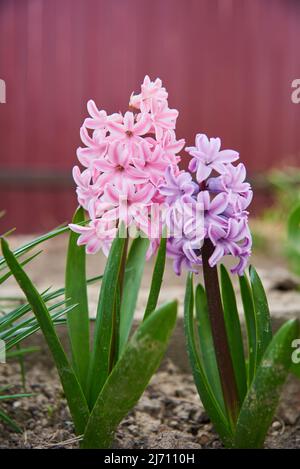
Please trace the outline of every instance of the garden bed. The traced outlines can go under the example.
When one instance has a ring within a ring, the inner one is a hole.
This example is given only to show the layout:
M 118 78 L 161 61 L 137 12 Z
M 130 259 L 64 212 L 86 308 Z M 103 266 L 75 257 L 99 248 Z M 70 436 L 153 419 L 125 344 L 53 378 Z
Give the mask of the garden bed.
M 168 358 L 153 379 L 136 407 L 119 427 L 114 445 L 119 448 L 182 449 L 221 448 L 222 444 L 213 430 L 211 423 L 200 402 L 191 375 L 176 367 Z M 33 397 L 7 402 L 4 407 L 25 432 L 16 434 L 0 424 L 0 448 L 78 448 L 78 442 L 73 432 L 73 426 L 55 369 L 51 366 L 50 361 L 43 359 L 34 361 L 30 360 L 27 366 L 27 391 L 34 393 Z M 267 448 L 300 448 L 300 382 L 291 378 L 286 386 L 281 403 L 265 444 Z M 12 392 L 21 392 L 19 367 L 16 363 L 1 367 L 1 384 L 13 384 Z
M 121 424 L 116 435 L 115 446 L 121 448 L 176 448 L 180 449 L 217 448 L 223 447 L 200 402 L 191 374 L 185 350 L 185 341 L 183 331 L 183 304 L 185 276 L 176 277 L 172 271 L 171 265 L 168 261 L 164 280 L 165 288 L 161 290 L 160 303 L 176 297 L 179 301 L 179 318 L 167 353 L 167 357 L 158 373 L 153 377 L 149 386 L 135 408 Z M 57 375 L 44 341 L 39 333 L 30 338 L 26 345 L 36 345 L 40 347 L 40 351 L 25 357 L 26 365 L 27 391 L 34 393 L 32 397 L 4 402 L 3 407 L 22 429 L 23 434 L 15 434 L 0 422 L 0 448 L 75 448 L 80 445 L 74 435 L 73 426 Z M 274 329 L 291 317 L 300 317 L 300 296 L 298 288 L 299 279 L 292 276 L 284 266 L 281 257 L 261 255 L 251 260 L 257 267 L 266 288 L 272 316 Z M 300 448 L 300 380 L 290 379 L 282 395 L 282 401 L 266 441 L 266 448 Z M 55 288 L 63 285 L 64 265 L 64 253 L 67 239 L 63 237 L 53 240 L 45 246 L 45 253 L 27 268 L 41 292 L 51 285 Z M 0 385 L 12 385 L 10 392 L 22 392 L 19 365 L 11 362 L 7 365 L 0 365 Z M 147 263 L 138 302 L 136 318 L 141 318 L 146 304 L 150 279 L 153 266 Z M 103 256 L 89 256 L 89 276 L 99 275 L 103 271 L 104 261 Z M 4 297 L 22 298 L 19 288 L 11 278 L 3 288 Z M 99 285 L 92 285 L 89 289 L 91 318 L 96 310 L 99 291 Z M 12 245 L 20 245 L 24 240 L 12 237 Z M 61 333 L 61 338 L 66 345 L 66 333 Z

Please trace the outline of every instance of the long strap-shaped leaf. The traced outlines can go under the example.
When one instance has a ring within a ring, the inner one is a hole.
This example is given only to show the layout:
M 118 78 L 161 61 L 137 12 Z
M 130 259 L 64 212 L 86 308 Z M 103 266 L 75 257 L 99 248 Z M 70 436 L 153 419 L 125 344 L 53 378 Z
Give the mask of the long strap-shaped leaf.
M 252 291 L 247 277 L 245 273 L 243 276 L 239 276 L 239 281 L 240 289 L 244 312 L 247 331 L 248 353 L 247 379 L 248 387 L 251 383 L 255 372 L 256 362 L 256 325 Z
M 82 446 L 86 448 L 107 448 L 111 446 L 116 428 L 119 423 L 134 406 L 144 391 L 150 379 L 159 365 L 167 347 L 168 341 L 176 322 L 177 302 L 172 302 L 162 306 L 151 314 L 149 318 L 141 324 L 127 345 L 122 355 L 107 380 L 96 402 L 87 425 Z
M 84 246 L 77 246 L 78 234 L 70 231 L 66 266 L 65 283 L 65 296 L 68 298 L 67 305 L 74 304 L 78 305 L 67 316 L 67 322 L 71 346 L 73 362 L 73 366 L 83 390 L 86 391 L 89 365 L 89 319 L 86 276 L 86 258 Z M 75 213 L 72 222 L 77 224 L 85 220 L 83 207 L 79 207 Z
M 46 340 L 57 368 L 75 426 L 76 433 L 79 434 L 83 433 L 89 416 L 89 412 L 86 400 L 84 396 L 80 385 L 73 369 L 69 362 L 59 339 L 57 335 L 47 308 L 43 300 L 38 292 L 10 249 L 7 242 L 2 237 L 1 242 L 2 251 L 6 261 L 20 287 L 23 291 L 35 315 Z
M 133 240 L 126 264 L 124 284 L 123 284 L 121 305 L 120 314 L 120 330 L 119 353 L 121 354 L 125 347 L 130 333 L 139 291 L 144 269 L 146 253 L 149 245 L 149 240 L 146 238 L 138 237 Z
M 205 290 L 201 284 L 198 284 L 196 288 L 195 299 L 196 314 L 198 337 L 199 335 L 199 345 L 201 358 L 207 379 L 211 387 L 212 391 L 222 410 L 225 415 L 225 407 L 217 362 L 216 357 L 208 310 L 206 294 Z
M 9 415 L 2 410 L 0 408 L 0 421 L 2 421 L 11 427 L 15 432 L 19 433 L 23 432 L 22 431 L 18 425 L 9 417 Z
M 229 275 L 224 265 L 221 265 L 221 281 L 222 299 L 224 312 L 224 316 L 229 345 L 238 391 L 240 403 L 242 403 L 247 391 L 247 382 L 245 360 L 242 335 L 238 311 L 233 286 Z
M 235 447 L 240 448 L 259 448 L 263 446 L 266 434 L 271 423 L 278 403 L 281 388 L 289 372 L 291 364 L 292 342 L 297 336 L 299 331 L 299 324 L 297 320 L 290 320 L 283 325 L 276 334 L 267 348 L 257 369 L 256 374 L 241 409 L 236 428 Z
M 191 365 L 196 386 L 198 390 L 201 400 L 222 440 L 226 446 L 231 446 L 233 435 L 229 424 L 212 390 L 210 383 L 209 383 L 204 369 L 204 365 L 199 354 L 198 354 L 195 340 L 194 323 L 194 312 L 193 277 L 189 272 L 187 279 L 184 303 L 184 322 L 187 345 L 188 353 Z
M 300 217 L 300 203 L 298 202 L 293 208 L 289 216 L 288 221 L 288 240 L 287 251 L 289 258 L 291 266 L 296 274 L 300 276 L 300 231 L 299 227 Z
M 293 363 L 291 367 L 291 373 L 293 373 L 296 377 L 300 379 L 300 363 Z
M 23 266 L 24 266 L 30 262 L 38 256 L 43 251 L 37 251 L 39 252 L 35 253 L 26 259 L 21 262 L 20 264 Z M 7 271 L 4 275 L 0 277 L 0 285 L 4 283 L 12 274 L 10 271 Z
M 265 351 L 272 339 L 272 331 L 270 314 L 267 300 L 263 285 L 254 267 L 252 265 L 250 268 L 250 278 L 252 290 L 254 305 L 255 314 L 256 332 L 256 352 L 255 367 L 257 368 L 260 362 Z
M 160 245 L 158 251 L 152 278 L 150 290 L 146 307 L 144 315 L 144 320 L 156 309 L 157 303 L 162 283 L 165 266 L 166 256 L 166 243 L 167 239 L 165 235 L 161 238 Z
M 69 231 L 69 227 L 67 226 L 65 227 L 60 227 L 45 234 L 35 239 L 15 250 L 14 254 L 17 259 L 18 257 L 32 249 L 38 245 L 48 240 L 68 231 Z M 0 257 L 0 266 L 4 266 L 6 262 L 5 257 Z
M 110 365 L 113 334 L 114 319 L 116 300 L 116 296 L 118 289 L 118 280 L 125 243 L 125 237 L 116 236 L 112 244 L 103 277 L 98 304 L 96 320 L 95 324 L 94 341 L 89 373 L 89 402 L 90 408 L 92 408 L 110 372 Z

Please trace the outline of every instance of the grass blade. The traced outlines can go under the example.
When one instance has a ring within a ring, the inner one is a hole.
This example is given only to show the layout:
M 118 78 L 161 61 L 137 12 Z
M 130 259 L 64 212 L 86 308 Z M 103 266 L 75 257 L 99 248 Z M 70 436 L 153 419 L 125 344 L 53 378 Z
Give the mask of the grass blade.
M 138 237 L 133 240 L 126 264 L 125 277 L 122 292 L 122 299 L 120 313 L 120 330 L 119 353 L 120 355 L 125 347 L 129 336 L 136 306 L 137 300 L 145 264 L 146 253 L 149 245 L 149 240 L 146 238 Z
M 224 265 L 221 265 L 220 269 L 221 273 L 221 286 L 224 315 L 226 330 L 234 371 L 236 381 L 238 390 L 239 400 L 242 403 L 247 391 L 247 380 L 245 360 L 242 335 L 239 317 L 234 290 L 230 277 Z
M 18 262 L 15 256 L 10 250 L 6 241 L 2 237 L 1 242 L 2 251 L 7 263 L 20 287 L 23 291 L 34 313 L 46 340 L 56 365 L 74 422 L 76 432 L 80 434 L 84 431 L 89 414 L 88 407 L 80 385 L 76 376 L 67 358 L 60 341 L 55 331 L 51 317 L 43 300 L 31 281 Z
M 0 400 L 4 400 L 17 399 L 25 397 L 30 397 L 34 394 L 30 393 L 21 393 L 17 394 L 5 395 L 0 395 Z
M 73 366 L 83 390 L 86 391 L 89 365 L 89 357 L 90 353 L 89 346 L 89 318 L 86 273 L 86 255 L 84 246 L 77 246 L 77 242 L 79 235 L 70 230 L 66 265 L 65 282 L 65 295 L 68 299 L 66 302 L 67 305 L 78 304 L 67 316 L 67 323 L 71 345 Z M 83 222 L 85 219 L 83 207 L 79 207 L 76 211 L 73 218 L 72 223 L 77 224 Z
M 115 430 L 118 424 L 134 406 L 144 391 L 151 377 L 158 367 L 167 347 L 168 341 L 176 322 L 177 302 L 172 302 L 162 306 L 151 314 L 149 318 L 141 324 L 127 345 L 123 354 L 105 383 L 93 409 L 85 432 L 82 447 L 87 448 L 110 448 Z

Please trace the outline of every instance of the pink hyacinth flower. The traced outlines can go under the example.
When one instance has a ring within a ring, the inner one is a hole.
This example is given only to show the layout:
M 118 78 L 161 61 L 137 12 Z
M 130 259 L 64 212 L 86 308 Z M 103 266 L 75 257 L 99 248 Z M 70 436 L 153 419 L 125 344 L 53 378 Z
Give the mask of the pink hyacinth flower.
M 104 214 L 103 218 L 110 221 L 115 220 L 122 220 L 125 224 L 126 228 L 132 224 L 142 228 L 144 232 L 148 231 L 149 218 L 148 217 L 149 210 L 148 208 L 152 202 L 152 198 L 156 190 L 152 184 L 148 183 L 141 186 L 137 186 L 133 184 L 129 184 L 123 183 L 123 187 L 119 188 L 112 184 L 106 184 L 103 197 L 103 201 L 112 204 L 113 208 Z
M 165 157 L 170 161 L 170 163 L 176 164 L 180 161 L 180 157 L 176 156 L 183 148 L 185 144 L 185 140 L 184 139 L 176 140 L 176 135 L 174 131 L 172 130 L 168 130 L 166 131 L 165 131 L 162 139 L 160 143 L 160 144 L 163 149 L 165 153 Z
M 151 112 L 150 114 L 153 128 L 155 132 L 156 138 L 159 142 L 163 137 L 165 131 L 174 129 L 176 124 L 176 120 L 178 116 L 178 111 L 175 109 L 169 109 L 167 102 L 161 101 L 163 102 L 155 102 L 157 101 L 151 103 Z
M 137 95 L 132 94 L 130 100 L 129 105 L 134 108 L 139 109 L 143 112 L 149 112 L 151 108 L 152 101 L 166 101 L 168 97 L 166 90 L 162 85 L 162 81 L 158 78 L 153 82 L 148 75 L 146 75 L 143 83 L 141 86 L 141 94 Z
M 93 100 L 89 100 L 87 104 L 87 108 L 89 113 L 91 117 L 84 120 L 84 126 L 89 129 L 96 130 L 102 130 L 106 128 L 108 122 L 112 121 L 113 122 L 122 122 L 122 116 L 116 113 L 109 116 L 107 115 L 106 111 L 102 110 L 98 110 L 97 106 Z
M 76 233 L 80 234 L 80 235 L 77 241 L 78 246 L 86 245 L 86 250 L 87 254 L 94 254 L 101 249 L 107 257 L 109 252 L 112 242 L 116 235 L 117 231 L 116 227 L 111 227 L 107 221 L 100 219 L 96 219 L 92 220 L 88 226 L 82 226 L 74 224 L 69 224 L 69 227 Z
M 123 144 L 116 141 L 110 144 L 108 152 L 107 158 L 98 159 L 94 163 L 94 168 L 103 173 L 98 177 L 104 187 L 107 182 L 113 181 L 115 185 L 120 186 L 125 182 L 140 184 L 147 182 L 148 178 L 146 174 L 140 169 L 132 165 L 131 162 L 130 154 L 127 147 Z
M 110 132 L 112 140 L 117 140 L 120 142 L 125 143 L 129 150 L 133 153 L 137 145 L 143 140 L 141 136 L 146 134 L 149 130 L 151 126 L 151 122 L 148 114 L 142 114 L 140 119 L 136 123 L 135 120 L 134 113 L 127 111 L 124 116 L 123 123 L 116 122 L 110 121 L 107 126 Z
M 108 147 L 108 141 L 104 139 L 106 132 L 103 130 L 99 131 L 93 138 L 89 135 L 88 131 L 85 127 L 81 127 L 80 132 L 81 140 L 87 147 L 79 147 L 77 150 L 77 157 L 81 164 L 92 171 L 93 171 L 94 167 L 94 162 L 104 157 L 107 151 Z
M 146 143 L 140 144 L 139 158 L 135 158 L 134 161 L 135 166 L 144 174 L 144 178 L 146 176 L 148 180 L 156 186 L 164 177 L 165 171 L 169 163 L 164 157 L 164 152 L 160 146 L 156 144 L 153 149 Z
M 79 167 L 75 166 L 73 169 L 73 176 L 74 180 L 77 185 L 76 191 L 78 198 L 78 203 L 84 208 L 88 211 L 89 204 L 92 199 L 99 197 L 103 191 L 103 188 L 100 181 L 98 180 L 94 183 L 93 183 L 91 170 L 86 169 L 81 174 Z

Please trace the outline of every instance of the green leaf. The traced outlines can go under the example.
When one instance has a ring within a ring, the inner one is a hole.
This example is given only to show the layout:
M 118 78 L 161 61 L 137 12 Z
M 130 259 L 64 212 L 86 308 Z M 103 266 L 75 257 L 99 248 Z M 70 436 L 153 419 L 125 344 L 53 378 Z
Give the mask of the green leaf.
M 42 251 L 40 251 L 32 255 L 31 256 L 20 263 L 21 266 L 24 266 L 30 262 L 38 256 Z M 0 285 L 6 281 L 6 280 L 13 274 L 9 271 L 0 277 Z
M 95 324 L 94 342 L 89 373 L 89 403 L 92 408 L 110 372 L 111 352 L 114 331 L 113 329 L 115 314 L 116 295 L 118 290 L 118 280 L 125 243 L 125 237 L 116 236 L 112 244 L 104 272 L 98 304 L 97 313 Z
M 247 378 L 248 387 L 251 383 L 255 372 L 256 362 L 256 326 L 254 304 L 253 302 L 252 291 L 247 277 L 245 273 L 243 276 L 239 276 L 239 280 L 241 295 L 243 306 L 247 331 L 248 353 L 248 368 L 247 366 L 248 380 Z
M 0 409 L 0 420 L 1 420 L 12 428 L 15 432 L 19 433 L 23 432 L 22 431 L 18 425 L 9 417 L 7 413 Z
M 243 341 L 239 317 L 234 290 L 230 277 L 224 265 L 221 265 L 220 269 L 221 273 L 221 286 L 224 315 L 227 336 L 236 380 L 240 404 L 242 403 L 247 391 L 247 383 L 245 359 L 244 352 Z
M 292 373 L 298 378 L 300 378 L 300 337 L 298 337 L 291 345 L 293 350 L 292 353 L 292 358 L 291 373 Z
M 156 309 L 157 303 L 162 283 L 165 266 L 166 256 L 166 244 L 167 238 L 166 236 L 162 236 L 159 247 L 156 260 L 151 283 L 150 291 L 145 311 L 144 316 L 144 320 Z
M 288 221 L 288 238 L 287 253 L 289 258 L 290 264 L 294 272 L 298 275 L 300 275 L 300 203 L 298 202 L 293 208 L 289 216 Z
M 68 360 L 58 337 L 55 331 L 52 320 L 45 303 L 27 275 L 18 262 L 15 256 L 10 250 L 6 241 L 2 237 L 1 241 L 2 251 L 7 263 L 20 287 L 23 291 L 34 313 L 46 340 L 49 348 L 51 352 L 58 371 L 74 423 L 77 434 L 83 433 L 89 414 L 88 407 L 80 385 L 75 373 Z
M 250 268 L 250 278 L 252 289 L 252 294 L 253 298 L 255 315 L 256 333 L 256 352 L 255 367 L 257 368 L 260 362 L 265 351 L 272 339 L 272 332 L 271 321 L 268 304 L 265 292 L 261 281 L 256 271 L 252 265 Z
M 269 427 L 271 425 L 280 395 L 281 388 L 285 381 L 290 369 L 292 352 L 291 345 L 292 341 L 297 337 L 299 330 L 299 324 L 297 320 L 290 320 L 283 325 L 275 335 L 266 350 L 258 367 L 254 378 L 241 409 L 236 428 L 235 447 L 240 448 L 258 448 L 262 447 Z
M 27 303 L 7 313 L 2 317 L 0 315 L 0 335 L 3 330 L 8 327 L 13 323 L 17 321 L 27 313 L 31 311 L 31 306 Z M 49 289 L 46 290 L 46 292 L 42 293 L 41 296 L 44 302 L 46 303 L 58 297 L 62 296 L 65 292 L 65 288 L 61 288 L 49 293 Z M 87 285 L 92 284 L 98 280 L 102 279 L 102 276 L 98 276 L 87 280 Z M 56 303 L 55 305 L 51 305 L 48 309 L 50 311 L 55 308 L 62 303 Z
M 30 397 L 34 394 L 30 393 L 20 393 L 18 394 L 12 394 L 4 395 L 0 395 L 0 400 L 4 400 L 17 399 L 25 397 Z
M 151 377 L 158 367 L 167 347 L 168 341 L 176 322 L 177 302 L 172 302 L 162 306 L 150 315 L 139 327 L 127 345 L 122 355 L 106 382 L 96 402 L 87 425 L 82 444 L 83 448 L 107 448 L 111 446 L 116 428 L 120 422 L 134 406 L 144 391 Z
M 139 291 L 144 269 L 146 253 L 149 245 L 149 240 L 146 238 L 138 237 L 133 240 L 126 264 L 125 277 L 122 292 L 122 297 L 120 313 L 120 331 L 119 354 L 121 354 L 127 342 L 131 329 Z
M 27 348 L 17 349 L 15 350 L 8 353 L 7 352 L 6 358 L 12 359 L 16 358 L 21 357 L 28 354 L 40 351 L 40 348 L 38 347 L 25 347 Z
M 89 346 L 89 318 L 86 274 L 86 255 L 84 246 L 77 246 L 78 234 L 70 230 L 65 277 L 65 295 L 68 300 L 66 302 L 67 305 L 78 304 L 67 316 L 67 322 L 72 353 L 73 366 L 84 393 L 86 391 L 89 365 L 89 357 L 90 353 Z M 76 211 L 73 218 L 72 223 L 77 224 L 83 222 L 85 219 L 83 207 L 79 207 Z
M 220 407 L 225 415 L 225 407 L 217 362 L 215 352 L 211 328 L 208 311 L 206 293 L 202 285 L 198 284 L 196 288 L 195 299 L 197 328 L 199 339 L 199 343 L 201 359 L 206 376 L 215 397 Z
M 195 339 L 194 316 L 193 278 L 191 273 L 188 273 L 184 303 L 184 322 L 188 353 L 193 373 L 194 379 L 199 395 L 204 406 L 209 415 L 212 422 L 216 430 L 219 434 L 223 442 L 227 446 L 231 446 L 233 435 L 231 429 L 230 424 L 227 420 L 225 415 L 221 408 L 208 380 L 204 369 L 204 365 L 198 352 Z
M 61 234 L 66 232 L 70 230 L 68 226 L 65 227 L 61 227 L 52 231 L 49 232 L 35 239 L 15 250 L 13 252 L 16 258 L 24 254 L 38 245 Z M 0 260 L 0 266 L 2 266 L 6 264 L 6 262 L 5 257 L 1 257 Z
M 300 362 L 299 364 L 295 364 L 293 363 L 291 367 L 291 373 L 293 373 L 296 377 L 300 379 Z

